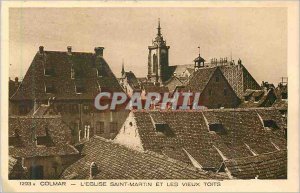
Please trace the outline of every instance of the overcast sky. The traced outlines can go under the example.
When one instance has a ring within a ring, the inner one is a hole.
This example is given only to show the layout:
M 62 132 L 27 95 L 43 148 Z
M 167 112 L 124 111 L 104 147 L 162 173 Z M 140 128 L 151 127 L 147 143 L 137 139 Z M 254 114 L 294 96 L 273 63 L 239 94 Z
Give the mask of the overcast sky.
M 148 47 L 156 36 L 157 20 L 161 20 L 162 33 L 170 48 L 169 60 L 171 65 L 190 64 L 199 52 L 197 46 L 201 45 L 201 55 L 209 62 L 211 58 L 230 57 L 230 52 L 236 61 L 240 58 L 247 69 L 260 84 L 262 80 L 275 83 L 279 83 L 281 76 L 287 76 L 287 13 L 285 8 L 27 8 L 23 9 L 17 8 L 10 8 L 10 77 L 14 79 L 15 75 L 23 78 L 29 66 L 40 45 L 44 46 L 46 50 L 66 51 L 68 45 L 72 46 L 74 51 L 93 52 L 95 46 L 105 46 L 104 57 L 116 75 L 120 77 L 122 59 L 124 59 L 126 71 L 132 70 L 138 77 L 145 76 L 147 72 L 147 61 Z

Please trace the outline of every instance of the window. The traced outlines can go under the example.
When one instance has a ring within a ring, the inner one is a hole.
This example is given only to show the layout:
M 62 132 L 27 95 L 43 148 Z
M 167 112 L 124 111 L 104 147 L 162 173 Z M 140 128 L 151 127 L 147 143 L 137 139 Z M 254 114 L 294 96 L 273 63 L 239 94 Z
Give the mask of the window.
M 52 84 L 48 84 L 46 85 L 45 86 L 45 92 L 48 94 L 54 93 L 55 89 L 54 90 L 54 85 Z
M 40 136 L 36 136 L 36 145 L 41 146 L 45 146 L 49 147 L 54 146 L 54 144 L 49 134 L 49 130 L 47 126 L 46 125 L 45 131 L 45 135 Z
M 288 93 L 287 92 L 283 92 L 282 94 L 281 92 L 281 98 L 283 99 L 287 99 Z
M 110 133 L 117 133 L 118 130 L 118 126 L 117 122 L 110 122 Z
M 71 69 L 71 79 L 75 79 L 75 72 L 73 66 Z
M 159 132 L 163 134 L 168 137 L 172 137 L 175 136 L 174 132 L 173 132 L 167 123 L 155 123 L 155 126 L 156 132 Z
M 90 109 L 88 104 L 84 104 L 83 107 L 83 111 L 84 113 L 88 113 Z
M 215 123 L 213 124 L 209 124 L 209 131 L 216 132 L 214 133 L 221 134 L 225 134 L 226 132 L 225 128 L 224 127 L 221 123 Z
M 249 101 L 250 99 L 250 95 L 246 96 L 244 98 L 245 101 Z
M 274 120 L 263 120 L 263 124 L 265 128 L 270 129 L 278 129 L 279 128 L 277 124 Z
M 223 90 L 224 93 L 224 96 L 227 96 L 227 88 L 224 88 L 224 92 Z
M 50 137 L 51 136 L 38 136 L 36 139 L 36 144 L 39 146 L 44 146 L 49 147 L 54 146 L 54 144 Z
M 219 76 L 216 76 L 215 79 L 216 82 L 219 82 Z
M 100 121 L 96 122 L 96 129 L 95 134 L 98 135 L 104 134 L 104 122 Z
M 258 102 L 260 100 L 261 96 L 256 96 L 255 98 L 255 102 Z
M 44 70 L 44 75 L 47 76 L 53 76 L 54 74 L 54 68 L 52 67 L 46 67 Z
M 22 147 L 22 144 L 20 136 L 16 133 L 15 136 L 11 137 L 9 137 L 9 146 L 18 147 Z
M 85 90 L 84 83 L 80 81 L 77 81 L 75 84 L 75 91 L 77 94 L 81 94 L 84 93 Z

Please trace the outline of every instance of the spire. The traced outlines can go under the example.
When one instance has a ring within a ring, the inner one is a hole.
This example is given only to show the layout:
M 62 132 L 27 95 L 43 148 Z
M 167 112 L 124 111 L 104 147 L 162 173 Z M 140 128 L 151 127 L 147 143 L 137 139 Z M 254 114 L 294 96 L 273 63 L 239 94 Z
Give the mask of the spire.
M 158 18 L 158 29 L 157 27 L 158 31 L 157 35 L 160 36 L 161 36 L 161 31 L 160 22 L 160 18 Z
M 198 46 L 199 52 L 199 60 L 200 58 L 200 46 Z
M 124 59 L 122 59 L 122 68 L 121 75 L 123 76 L 125 74 L 124 65 Z

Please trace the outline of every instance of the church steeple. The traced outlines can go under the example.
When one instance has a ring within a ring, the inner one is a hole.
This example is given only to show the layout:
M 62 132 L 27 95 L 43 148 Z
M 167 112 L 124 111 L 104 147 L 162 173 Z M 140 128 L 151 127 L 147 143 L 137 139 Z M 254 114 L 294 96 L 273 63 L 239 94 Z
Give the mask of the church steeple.
M 124 60 L 122 60 L 122 68 L 121 75 L 123 76 L 125 74 L 124 65 Z
M 152 82 L 157 82 L 162 83 L 169 79 L 169 49 L 170 47 L 166 45 L 166 42 L 163 37 L 161 33 L 160 17 L 158 19 L 157 36 L 156 36 L 154 41 L 152 41 L 152 45 L 148 47 L 149 51 L 148 58 L 148 79 Z
M 157 27 L 158 31 L 157 36 L 161 36 L 161 31 L 160 22 L 160 18 L 158 18 L 158 29 Z

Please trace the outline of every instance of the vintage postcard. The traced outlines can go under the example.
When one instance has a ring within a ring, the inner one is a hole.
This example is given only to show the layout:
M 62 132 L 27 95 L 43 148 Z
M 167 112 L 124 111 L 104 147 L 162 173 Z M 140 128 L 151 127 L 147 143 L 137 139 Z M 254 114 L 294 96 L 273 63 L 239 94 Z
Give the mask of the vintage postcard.
M 142 1 L 112 2 L 90 1 L 83 2 L 75 1 L 16 1 L 12 2 L 4 1 L 1 5 L 1 184 L 3 192 L 299 192 L 299 1 L 213 1 L 187 1 L 177 2 Z

